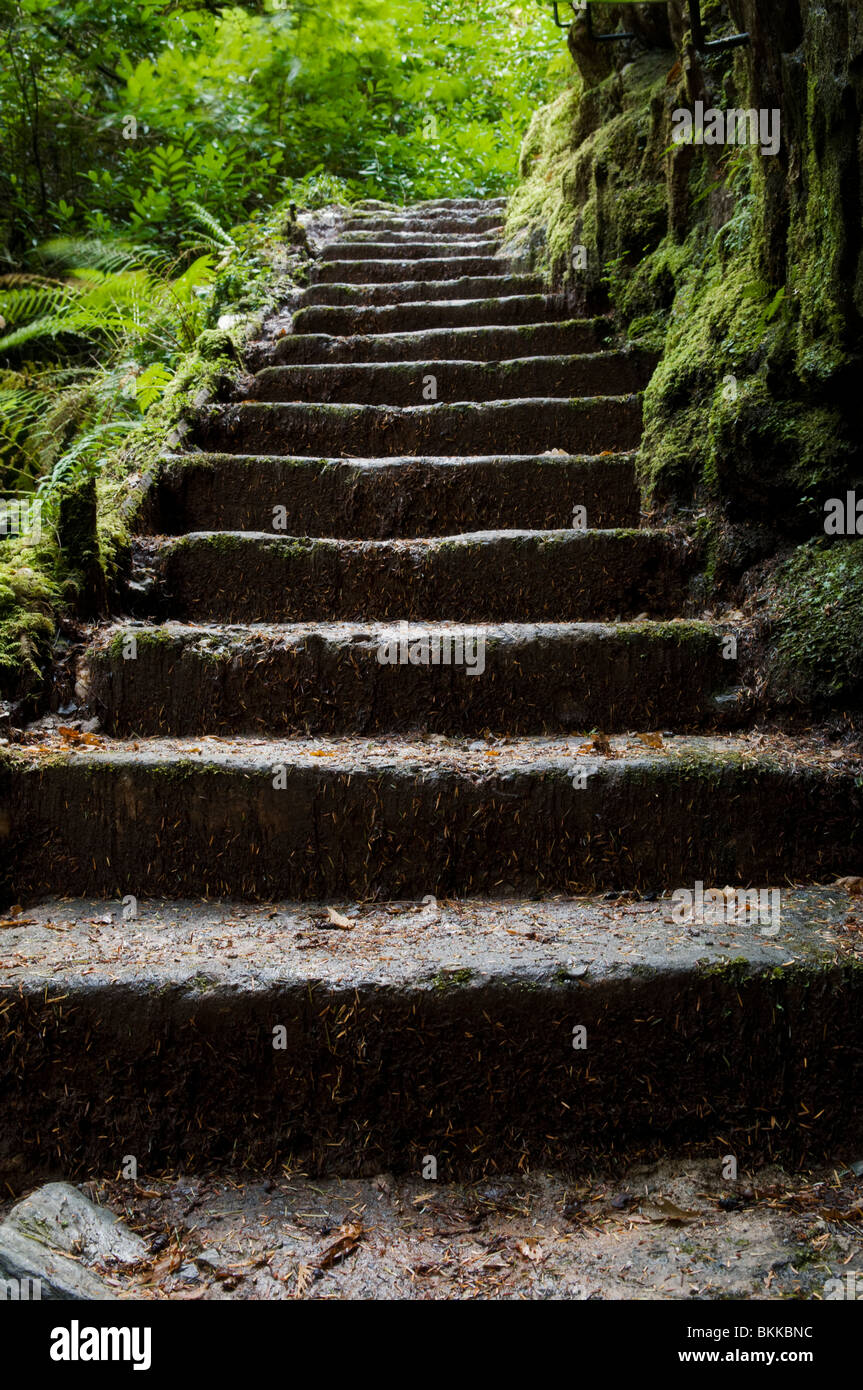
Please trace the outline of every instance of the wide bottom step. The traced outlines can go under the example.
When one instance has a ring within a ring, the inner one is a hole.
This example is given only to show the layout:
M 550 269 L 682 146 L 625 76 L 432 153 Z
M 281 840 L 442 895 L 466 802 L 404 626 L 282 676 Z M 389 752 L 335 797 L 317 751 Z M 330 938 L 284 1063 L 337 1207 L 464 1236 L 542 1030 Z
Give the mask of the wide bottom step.
M 285 1166 L 315 1173 L 421 1172 L 431 1156 L 442 1179 L 554 1164 L 581 1171 L 607 1158 L 698 1150 L 745 1165 L 780 1154 L 788 1158 L 859 1146 L 863 1125 L 847 1101 L 860 1090 L 863 977 L 850 952 L 845 893 L 810 891 L 783 894 L 782 931 L 774 938 L 735 920 L 699 927 L 669 921 L 668 905 L 649 902 L 405 902 L 328 908 L 287 904 L 54 901 L 27 910 L 20 926 L 4 929 L 0 1174 L 8 1181 L 53 1170 L 88 1177 L 115 1174 L 131 1154 L 141 1174 L 225 1164 L 276 1174 Z

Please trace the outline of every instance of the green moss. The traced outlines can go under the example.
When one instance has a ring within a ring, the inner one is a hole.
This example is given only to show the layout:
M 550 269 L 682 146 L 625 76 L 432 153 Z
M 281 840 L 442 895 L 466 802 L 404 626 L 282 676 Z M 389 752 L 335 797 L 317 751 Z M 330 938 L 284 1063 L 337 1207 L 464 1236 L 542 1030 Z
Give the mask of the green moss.
M 54 628 L 53 612 L 60 599 L 60 591 L 50 573 L 52 558 L 50 552 L 36 550 L 29 553 L 23 545 L 12 549 L 12 542 L 7 542 L 4 548 L 10 558 L 0 561 L 0 693 L 10 700 L 36 694 L 43 681 L 45 668 L 49 659 Z
M 170 648 L 176 646 L 176 639 L 174 635 L 162 628 L 143 628 L 131 627 L 126 631 L 118 632 L 112 639 L 107 648 L 108 654 L 112 660 L 119 660 L 124 659 L 124 649 L 130 637 L 134 638 L 139 653 L 147 649 Z
M 433 988 L 439 991 L 468 984 L 476 972 L 468 968 L 452 970 L 443 970 L 437 973 L 433 981 Z
M 848 60 L 842 35 L 817 32 L 805 21 L 811 64 L 799 98 L 783 116 L 783 137 L 799 149 L 804 174 L 762 157 L 752 148 L 673 147 L 670 112 L 690 100 L 683 76 L 677 88 L 667 53 L 650 53 L 633 63 L 611 54 L 619 69 L 597 82 L 603 68 L 590 53 L 576 55 L 586 77 L 535 116 L 522 147 L 520 186 L 511 199 L 506 227 L 511 238 L 588 310 L 611 308 L 629 340 L 661 352 L 661 360 L 644 396 L 644 434 L 637 465 L 646 504 L 670 509 L 698 504 L 730 526 L 769 529 L 776 545 L 821 529 L 815 497 L 837 495 L 860 482 L 859 433 L 851 406 L 860 367 L 859 317 L 863 301 L 863 261 L 849 188 L 856 177 L 853 122 L 835 104 L 825 111 L 822 80 L 835 83 Z M 741 53 L 718 55 L 704 71 L 708 93 L 716 106 L 757 106 L 759 76 Z M 714 546 L 704 548 L 703 598 L 732 574 Z M 739 544 L 731 537 L 731 550 L 756 560 L 770 551 L 761 543 Z M 573 271 L 570 256 L 575 245 L 587 248 L 587 271 Z
M 507 237 L 530 248 L 536 265 L 551 279 L 598 290 L 606 263 L 618 257 L 639 258 L 662 237 L 668 217 L 663 181 L 656 177 L 657 125 L 651 100 L 660 95 L 668 64 L 666 54 L 649 53 L 629 65 L 624 73 L 614 73 L 597 87 L 585 90 L 580 81 L 535 115 L 523 143 L 520 158 L 521 183 L 514 191 L 507 210 Z M 587 269 L 574 270 L 571 259 L 574 245 L 586 246 Z
M 750 972 L 750 962 L 744 955 L 712 962 L 698 961 L 698 971 L 702 978 L 717 980 L 735 989 L 740 987 L 746 983 Z
M 715 629 L 710 623 L 698 621 L 687 620 L 678 622 L 670 621 L 655 621 L 619 624 L 615 628 L 615 639 L 623 644 L 642 646 L 646 642 L 661 642 L 673 641 L 680 647 L 690 645 L 712 647 L 715 642 Z
M 775 631 L 767 666 L 772 696 L 781 703 L 847 704 L 859 702 L 863 694 L 863 541 L 851 540 L 834 544 L 809 543 L 796 549 L 775 571 L 768 590 L 767 613 Z

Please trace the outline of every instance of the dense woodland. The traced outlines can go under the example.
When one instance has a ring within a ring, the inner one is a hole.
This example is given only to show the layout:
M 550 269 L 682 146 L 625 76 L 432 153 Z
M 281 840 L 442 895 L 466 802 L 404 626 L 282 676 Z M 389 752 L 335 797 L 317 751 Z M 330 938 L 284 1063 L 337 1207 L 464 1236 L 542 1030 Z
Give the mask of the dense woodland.
M 260 247 L 291 201 L 300 207 L 372 197 L 402 202 L 456 191 L 491 195 L 508 189 L 516 172 L 520 140 L 535 108 L 572 65 L 546 10 L 495 0 L 337 0 L 324 6 L 282 0 L 239 6 L 151 0 L 129 6 L 109 0 L 19 0 L 0 6 L 0 245 L 2 249 L 0 361 L 0 456 L 4 489 L 42 489 L 99 466 L 100 459 L 159 397 L 179 357 L 262 270 Z

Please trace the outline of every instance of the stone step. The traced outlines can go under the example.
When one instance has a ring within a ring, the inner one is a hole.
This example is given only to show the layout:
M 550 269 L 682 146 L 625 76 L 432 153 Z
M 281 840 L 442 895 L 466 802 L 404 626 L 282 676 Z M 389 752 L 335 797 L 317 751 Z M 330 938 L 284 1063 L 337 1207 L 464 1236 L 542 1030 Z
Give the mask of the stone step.
M 272 530 L 276 506 L 289 534 L 376 539 L 448 535 L 470 528 L 500 529 L 515 523 L 524 528 L 555 529 L 572 520 L 574 507 L 583 506 L 589 527 L 636 527 L 639 520 L 639 498 L 633 455 L 580 456 L 430 457 L 349 460 L 222 454 L 167 455 L 150 494 L 138 530 L 150 534 L 177 534 L 192 530 Z
M 366 284 L 326 284 L 314 285 L 302 293 L 301 305 L 365 306 L 448 299 L 473 299 L 512 295 L 537 294 L 543 291 L 542 277 L 526 274 L 501 276 L 469 277 L 453 281 L 447 280 L 439 281 L 417 280 L 398 283 Z
M 412 363 L 319 364 L 293 367 L 281 366 L 266 368 L 255 376 L 246 399 L 262 402 L 332 402 L 410 406 L 427 400 L 433 390 L 433 399 L 443 402 L 481 402 L 530 398 L 576 398 L 629 395 L 644 390 L 658 361 L 655 354 L 609 352 L 585 355 L 532 357 L 489 363 L 466 361 L 431 361 Z
M 439 212 L 444 213 L 468 211 L 480 214 L 494 211 L 501 212 L 507 207 L 507 197 L 482 198 L 476 197 L 449 197 L 420 201 L 409 205 L 405 210 L 408 214 L 424 214 Z
M 716 717 L 711 697 L 729 681 L 728 664 L 721 659 L 720 633 L 706 623 L 681 622 L 610 625 L 595 624 L 409 625 L 312 623 L 262 627 L 161 625 L 154 627 L 113 626 L 98 632 L 78 677 L 87 687 L 87 702 L 110 735 L 190 735 L 207 733 L 330 734 L 420 731 L 463 734 L 565 732 L 575 729 L 694 728 Z
M 417 255 L 445 256 L 451 253 L 446 249 L 451 246 L 454 254 L 471 253 L 473 248 L 479 248 L 473 253 L 480 254 L 487 252 L 494 255 L 500 245 L 500 236 L 471 232 L 455 234 L 431 228 L 417 230 L 409 228 L 381 229 L 378 223 L 374 228 L 340 229 L 337 239 L 330 243 L 324 253 L 324 259 L 344 259 L 338 253 L 338 247 L 362 247 L 379 245 L 388 248 L 403 247 L 407 255 L 412 255 L 415 248 L 419 248 Z M 329 249 L 333 249 L 333 255 L 326 255 Z
M 404 1297 L 415 1296 L 416 1221 L 430 1222 L 441 1250 L 451 1251 L 452 1221 L 466 1194 L 445 1187 L 455 1177 L 486 1180 L 470 1197 L 479 1211 L 500 1212 L 508 1250 L 514 1213 L 524 1209 L 525 1187 L 558 1166 L 580 1184 L 600 1158 L 614 1166 L 599 1209 L 610 1214 L 623 1154 L 640 1164 L 623 1187 L 638 1193 L 646 1160 L 667 1160 L 650 1180 L 655 1204 L 666 1193 L 669 1153 L 703 1154 L 694 1187 L 714 1191 L 699 1223 L 714 1231 L 724 1154 L 739 1155 L 741 1178 L 753 1164 L 821 1162 L 824 1152 L 859 1153 L 863 1132 L 859 1095 L 863 971 L 829 941 L 842 937 L 848 899 L 843 892 L 806 889 L 783 892 L 781 933 L 776 939 L 743 922 L 693 932 L 670 923 L 667 903 L 602 900 L 336 904 L 352 926 L 326 929 L 327 906 L 308 903 L 166 901 L 138 895 L 134 919 L 108 897 L 54 899 L 28 908 L 20 926 L 5 928 L 0 1051 L 0 1175 L 16 1186 L 61 1172 L 82 1180 L 117 1175 L 119 1155 L 138 1155 L 140 1182 L 150 1189 L 161 1172 L 242 1171 L 242 1186 L 214 1193 L 219 1232 L 241 1204 L 226 1265 L 245 1246 L 251 1176 L 291 1174 L 291 1192 L 259 1191 L 254 1229 L 278 1232 L 282 1201 L 293 1208 L 298 1173 L 353 1175 L 409 1172 L 420 1190 L 394 1188 L 406 1214 Z M 373 1209 L 380 1230 L 381 1191 L 325 1193 L 322 1212 Z M 302 1188 L 290 1230 L 315 1230 L 322 1194 Z M 544 1229 L 559 1234 L 574 1191 L 559 1180 Z M 764 1295 L 765 1245 L 757 1242 L 750 1271 L 752 1297 Z M 555 1280 L 565 1248 L 594 1250 L 573 1216 L 576 1240 L 553 1243 Z M 438 1183 L 421 1181 L 428 1156 L 435 1158 Z M 206 1220 L 215 1189 L 197 1185 Z M 460 1252 L 467 1263 L 494 1225 Z M 585 1268 L 569 1296 L 584 1298 Z M 786 1182 L 792 1209 L 801 1181 Z M 647 1259 L 633 1240 L 626 1259 Z M 305 1260 L 333 1241 L 318 1237 Z M 741 1244 L 725 1230 L 722 1251 Z M 663 1247 L 675 1228 L 659 1224 Z M 617 1296 L 632 1294 L 621 1272 Z M 672 1188 L 678 1206 L 695 1202 Z
M 482 255 L 465 250 L 463 254 L 436 258 L 421 259 L 402 257 L 367 259 L 353 258 L 322 260 L 314 264 L 310 271 L 310 284 L 315 285 L 333 283 L 387 283 L 415 281 L 421 278 L 434 281 L 455 280 L 467 277 L 492 276 L 501 277 L 511 273 L 527 273 L 531 267 L 523 260 L 501 255 L 486 254 Z
M 495 238 L 454 238 L 440 237 L 423 241 L 412 241 L 408 247 L 399 241 L 368 241 L 346 238 L 331 242 L 322 249 L 318 265 L 333 263 L 348 263 L 356 260 L 381 261 L 393 260 L 399 262 L 407 260 L 438 262 L 449 259 L 495 257 L 499 248 L 499 241 Z
M 366 231 L 381 233 L 383 239 L 387 239 L 383 234 L 392 232 L 414 233 L 421 236 L 426 233 L 437 234 L 441 233 L 474 236 L 489 234 L 499 235 L 504 231 L 501 216 L 495 213 L 457 216 L 444 212 L 435 214 L 394 216 L 370 213 L 364 216 L 348 218 L 341 226 L 341 232 Z
M 8 749 L 0 795 L 6 901 L 22 903 L 39 894 L 297 899 L 499 896 L 638 888 L 652 891 L 707 886 L 828 882 L 858 862 L 863 848 L 863 796 L 858 768 L 838 768 L 818 746 L 798 739 L 764 750 L 747 737 L 675 737 L 656 750 L 633 737 L 612 738 L 609 758 L 584 750 L 580 739 L 513 739 L 472 749 L 467 742 L 386 739 L 218 739 L 211 736 L 185 740 L 107 741 L 100 747 L 72 747 L 60 740 Z M 125 950 L 118 935 L 114 959 L 118 969 Z M 786 960 L 780 936 L 774 964 Z M 721 928 L 710 940 L 732 943 Z
M 560 320 L 566 309 L 559 296 L 537 294 L 471 300 L 418 302 L 374 307 L 344 307 L 312 306 L 299 309 L 293 318 L 293 332 L 301 335 L 318 334 L 333 336 L 412 333 L 425 330 L 517 325 L 533 326 Z
M 544 621 L 576 622 L 638 615 L 667 616 L 680 610 L 688 566 L 684 549 L 664 531 L 634 531 L 498 531 L 419 540 L 351 541 L 245 532 L 194 533 L 157 542 L 155 556 L 164 585 L 167 616 L 205 621 L 266 622 L 380 619 L 471 622 Z
M 275 364 L 309 364 L 331 362 L 353 363 L 367 361 L 468 360 L 491 361 L 526 355 L 591 352 L 599 350 L 609 335 L 609 325 L 606 319 L 525 323 L 511 326 L 443 327 L 416 332 L 382 333 L 362 336 L 329 336 L 319 333 L 286 334 L 278 338 L 267 353 L 252 360 L 253 367 Z
M 641 435 L 641 398 L 637 395 L 570 400 L 544 397 L 485 402 L 455 402 L 400 407 L 362 404 L 250 402 L 229 406 L 204 407 L 197 414 L 193 440 L 208 452 L 282 453 L 299 456 L 341 455 L 367 458 L 439 454 L 462 456 L 493 452 L 533 454 L 555 449 L 571 454 L 637 449 Z

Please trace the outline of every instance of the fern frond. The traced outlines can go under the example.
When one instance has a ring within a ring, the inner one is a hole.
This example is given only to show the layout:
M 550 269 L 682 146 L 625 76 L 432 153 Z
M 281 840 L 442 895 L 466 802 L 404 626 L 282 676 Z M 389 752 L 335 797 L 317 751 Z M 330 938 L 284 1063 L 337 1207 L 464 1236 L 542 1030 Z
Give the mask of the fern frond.
M 217 245 L 223 249 L 230 250 L 237 250 L 237 243 L 208 210 L 194 200 L 188 200 L 184 206 L 187 212 L 191 214 L 192 218 L 207 230 Z

